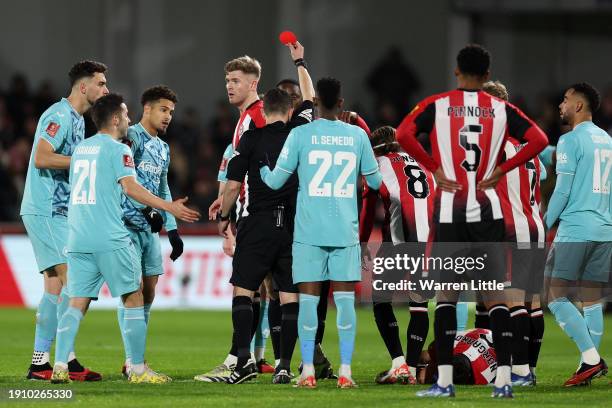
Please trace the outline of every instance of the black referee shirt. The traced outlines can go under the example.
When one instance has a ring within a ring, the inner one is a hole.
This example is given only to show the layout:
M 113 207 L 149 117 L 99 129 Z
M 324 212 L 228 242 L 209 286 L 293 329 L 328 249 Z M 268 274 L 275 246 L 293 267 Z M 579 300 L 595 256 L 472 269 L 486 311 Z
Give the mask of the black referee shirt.
M 274 209 L 279 205 L 284 205 L 288 210 L 295 211 L 298 186 L 297 174 L 291 175 L 287 182 L 278 190 L 272 190 L 261 180 L 259 168 L 262 162 L 273 169 L 290 131 L 296 127 L 311 122 L 313 114 L 313 101 L 305 101 L 294 112 L 290 121 L 286 124 L 280 121 L 268 125 L 264 127 L 246 131 L 243 135 L 237 148 L 228 164 L 227 179 L 242 182 L 248 177 L 249 198 L 248 209 L 249 213 Z

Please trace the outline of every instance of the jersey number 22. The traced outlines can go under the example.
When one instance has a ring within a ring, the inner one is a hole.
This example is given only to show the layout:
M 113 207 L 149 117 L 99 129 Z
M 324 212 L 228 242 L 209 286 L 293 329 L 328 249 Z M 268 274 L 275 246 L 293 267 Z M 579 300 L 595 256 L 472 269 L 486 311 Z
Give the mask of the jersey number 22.
M 323 197 L 331 197 L 332 195 L 337 198 L 354 198 L 355 184 L 347 183 L 348 178 L 354 171 L 356 167 L 356 158 L 355 154 L 351 152 L 339 151 L 333 154 L 331 152 L 323 150 L 314 150 L 309 152 L 308 157 L 308 164 L 315 165 L 321 162 L 320 166 L 315 173 L 310 182 L 308 188 L 308 192 L 310 196 Z M 332 182 L 322 182 L 326 175 L 333 165 L 340 166 L 344 166 L 334 184 L 332 189 Z

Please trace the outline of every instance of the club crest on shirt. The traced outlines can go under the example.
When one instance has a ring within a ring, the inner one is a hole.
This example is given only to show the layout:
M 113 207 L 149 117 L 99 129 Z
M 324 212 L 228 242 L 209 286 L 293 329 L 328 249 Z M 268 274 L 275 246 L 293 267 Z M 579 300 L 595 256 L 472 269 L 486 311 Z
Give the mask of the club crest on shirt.
M 127 167 L 134 168 L 135 166 L 132 156 L 124 153 L 123 158 L 124 167 Z
M 227 158 L 223 158 L 220 165 L 219 170 L 219 171 L 223 171 L 222 172 L 226 170 L 228 162 L 228 160 Z
M 46 129 L 46 132 L 49 136 L 54 137 L 56 136 L 57 132 L 60 128 L 60 126 L 59 124 L 54 122 L 50 122 Z

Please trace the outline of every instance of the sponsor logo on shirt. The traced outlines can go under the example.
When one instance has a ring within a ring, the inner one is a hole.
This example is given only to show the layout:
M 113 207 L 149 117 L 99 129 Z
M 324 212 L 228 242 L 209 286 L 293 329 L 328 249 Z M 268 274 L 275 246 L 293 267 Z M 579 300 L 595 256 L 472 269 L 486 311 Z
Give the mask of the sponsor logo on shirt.
M 162 166 L 158 166 L 153 164 L 147 161 L 143 161 L 139 163 L 138 169 L 144 172 L 156 174 L 154 175 L 160 175 L 162 171 Z
M 298 115 L 298 116 L 303 118 L 309 122 L 312 122 L 312 109 L 307 109 L 303 111 Z
M 123 158 L 124 167 L 128 167 L 133 168 L 135 167 L 134 162 L 132 156 L 128 154 L 125 154 L 124 153 Z
M 49 136 L 54 137 L 56 136 L 57 132 L 60 128 L 60 126 L 58 123 L 52 122 L 47 126 L 46 131 L 46 132 Z

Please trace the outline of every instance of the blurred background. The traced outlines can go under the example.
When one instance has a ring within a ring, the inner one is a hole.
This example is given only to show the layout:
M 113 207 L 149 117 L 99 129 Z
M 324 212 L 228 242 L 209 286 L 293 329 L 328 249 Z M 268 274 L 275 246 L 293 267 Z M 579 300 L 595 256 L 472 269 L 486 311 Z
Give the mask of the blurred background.
M 33 136 L 39 115 L 51 104 L 69 92 L 67 72 L 74 63 L 84 58 L 102 61 L 110 68 L 107 74 L 109 89 L 127 96 L 133 122 L 138 121 L 141 111 L 139 96 L 145 88 L 162 82 L 177 91 L 180 101 L 166 137 L 171 147 L 170 187 L 174 196 L 189 195 L 192 204 L 204 211 L 217 195 L 216 173 L 222 152 L 230 140 L 239 112 L 227 103 L 223 67 L 227 60 L 246 54 L 257 58 L 264 66 L 259 91 L 264 92 L 283 78 L 297 76 L 286 48 L 279 43 L 278 34 L 283 30 L 293 30 L 304 45 L 312 78 L 332 75 L 342 80 L 347 107 L 360 113 L 372 128 L 382 124 L 396 125 L 420 98 L 455 87 L 453 71 L 457 51 L 470 41 L 483 44 L 493 55 L 492 77 L 507 84 L 512 101 L 538 122 L 554 145 L 562 132 L 557 109 L 566 86 L 579 81 L 590 81 L 602 93 L 602 106 L 595 123 L 612 131 L 612 23 L 612 0 L 431 0 L 424 2 L 393 0 L 237 0 L 229 1 L 189 0 L 23 0 L 4 4 L 0 18 L 0 146 L 0 232 L 24 233 L 18 213 Z M 216 232 L 216 226 L 204 221 L 191 233 L 208 234 Z

